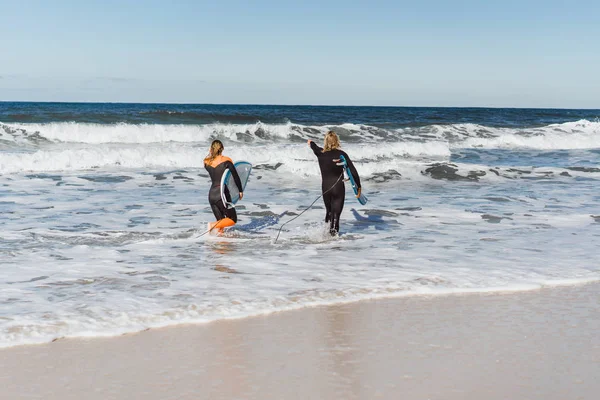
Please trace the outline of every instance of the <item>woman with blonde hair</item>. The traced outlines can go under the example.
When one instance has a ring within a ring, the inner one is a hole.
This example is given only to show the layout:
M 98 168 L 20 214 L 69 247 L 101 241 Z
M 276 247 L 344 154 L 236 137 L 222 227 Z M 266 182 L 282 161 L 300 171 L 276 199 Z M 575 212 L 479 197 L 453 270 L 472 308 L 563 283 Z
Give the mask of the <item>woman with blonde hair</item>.
M 222 155 L 224 147 L 220 140 L 214 140 L 211 144 L 209 153 L 204 160 L 204 165 L 210 176 L 212 183 L 208 196 L 209 203 L 217 221 L 209 224 L 209 230 L 217 229 L 219 234 L 223 233 L 224 228 L 234 225 L 237 221 L 237 216 L 235 208 L 228 208 L 223 202 L 221 195 L 221 182 L 222 176 L 226 169 L 230 171 L 237 187 L 238 187 L 240 199 L 243 197 L 243 187 L 239 176 L 231 159 Z M 227 188 L 225 188 L 225 194 L 227 202 L 231 201 L 231 197 Z
M 328 131 L 325 136 L 323 149 L 311 140 L 307 141 L 309 145 L 318 159 L 322 177 L 322 190 L 326 211 L 325 222 L 330 222 L 330 234 L 333 236 L 339 232 L 339 220 L 343 209 L 345 197 L 345 187 L 343 177 L 344 168 L 341 164 L 341 160 L 340 156 L 344 156 L 348 166 L 356 183 L 358 190 L 357 199 L 361 193 L 361 185 L 359 176 L 350 158 L 345 152 L 340 149 L 341 145 L 338 137 L 336 133 L 332 131 Z

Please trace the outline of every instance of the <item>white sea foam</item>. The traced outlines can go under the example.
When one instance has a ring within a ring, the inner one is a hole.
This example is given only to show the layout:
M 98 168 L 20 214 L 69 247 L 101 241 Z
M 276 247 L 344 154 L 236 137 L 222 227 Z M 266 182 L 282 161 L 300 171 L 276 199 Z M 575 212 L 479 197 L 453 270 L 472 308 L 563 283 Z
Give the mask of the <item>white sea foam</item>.
M 179 168 L 202 167 L 207 150 L 205 146 L 195 146 L 183 143 L 171 142 L 167 143 L 133 144 L 62 145 L 47 146 L 35 151 L 23 152 L 8 152 L 0 153 L 0 173 L 13 173 L 23 171 L 45 172 L 54 171 L 70 171 L 109 167 L 138 168 Z M 306 143 L 292 145 L 288 144 L 246 145 L 226 147 L 226 153 L 236 160 L 247 160 L 255 164 L 266 164 L 271 165 L 284 164 L 284 169 L 296 173 L 314 175 L 318 173 L 318 167 L 314 162 L 314 156 Z M 349 145 L 344 147 L 359 164 L 368 160 L 375 161 L 381 158 L 392 159 L 399 159 L 415 157 L 428 157 L 432 159 L 446 159 L 450 154 L 447 144 L 442 142 L 426 143 L 405 143 L 399 142 L 387 146 Z M 381 164 L 378 172 L 386 172 L 387 165 Z
M 288 137 L 293 134 L 299 134 L 299 126 L 291 124 L 264 124 L 259 122 L 255 124 L 221 124 L 191 125 L 138 124 L 120 123 L 107 125 L 103 124 L 66 122 L 58 122 L 43 124 L 3 124 L 5 130 L 17 130 L 16 135 L 5 135 L 8 141 L 12 137 L 17 137 L 11 140 L 21 140 L 25 131 L 28 135 L 37 134 L 46 139 L 52 141 L 68 143 L 85 143 L 92 144 L 115 143 L 142 144 L 172 142 L 198 142 L 205 143 L 217 137 L 234 141 L 262 141 Z M 328 129 L 323 127 L 311 127 L 323 133 Z
M 510 128 L 496 128 L 473 124 L 461 124 L 445 126 L 433 126 L 432 129 L 436 134 L 449 140 L 453 147 L 459 148 L 470 147 L 516 149 L 522 148 L 544 150 L 577 149 L 591 149 L 600 148 L 600 122 L 593 122 L 585 120 L 580 121 L 549 125 L 544 127 L 520 129 Z
M 191 146 L 179 143 L 152 144 L 143 145 L 105 144 L 91 146 L 87 145 L 66 147 L 60 146 L 30 152 L 0 153 L 0 174 L 29 173 L 54 173 L 111 169 L 146 169 L 151 170 L 202 168 L 206 149 L 198 146 Z M 588 178 L 599 176 L 600 172 L 572 170 L 554 167 L 492 167 L 482 164 L 450 163 L 450 169 L 455 170 L 455 177 L 445 177 L 425 172 L 437 163 L 447 164 L 449 152 L 446 142 L 406 143 L 399 142 L 387 146 L 349 145 L 344 147 L 352 158 L 363 180 L 376 179 L 400 179 L 419 180 L 467 178 L 473 174 L 477 175 L 476 180 L 494 181 L 505 179 L 566 179 L 576 177 Z M 296 177 L 314 177 L 320 174 L 318 165 L 312 152 L 306 145 L 280 145 L 271 144 L 262 146 L 232 146 L 226 154 L 236 160 L 247 160 L 260 169 L 275 169 L 280 176 L 289 179 Z M 28 198 L 16 198 L 18 202 Z
M 141 144 L 170 142 L 199 143 L 206 143 L 214 138 L 219 138 L 232 141 L 265 143 L 293 137 L 301 139 L 320 139 L 326 131 L 335 126 L 307 126 L 289 123 L 285 124 L 221 124 L 191 125 L 129 124 L 123 123 L 107 125 L 85 123 L 61 122 L 42 124 L 0 124 L 0 140 L 24 143 L 31 137 L 66 143 L 84 143 L 93 144 L 116 143 Z M 600 148 L 600 122 L 582 120 L 534 128 L 501 128 L 472 124 L 432 125 L 419 128 L 406 128 L 388 131 L 367 125 L 345 124 L 337 126 L 342 136 L 352 140 L 373 143 L 408 140 L 422 142 L 435 141 L 450 142 L 454 148 L 467 147 L 500 148 L 526 148 L 543 150 Z

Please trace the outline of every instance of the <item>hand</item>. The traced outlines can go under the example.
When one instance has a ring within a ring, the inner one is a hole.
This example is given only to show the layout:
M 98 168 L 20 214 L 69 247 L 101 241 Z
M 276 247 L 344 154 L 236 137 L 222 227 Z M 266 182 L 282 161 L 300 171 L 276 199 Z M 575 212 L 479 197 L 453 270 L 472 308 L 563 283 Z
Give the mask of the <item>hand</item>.
M 307 142 L 308 145 L 310 146 L 312 142 L 313 141 L 309 139 Z
M 356 198 L 359 198 L 361 195 L 361 188 L 358 188 L 358 191 L 356 195 Z
M 243 192 L 240 192 L 239 195 L 240 201 L 243 197 Z

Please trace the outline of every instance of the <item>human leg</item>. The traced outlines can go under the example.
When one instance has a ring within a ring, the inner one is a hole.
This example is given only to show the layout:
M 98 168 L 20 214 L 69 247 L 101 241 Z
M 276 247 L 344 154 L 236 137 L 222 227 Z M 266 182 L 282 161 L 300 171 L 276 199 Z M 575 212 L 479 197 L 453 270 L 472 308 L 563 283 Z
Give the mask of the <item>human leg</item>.
M 331 207 L 330 233 L 333 236 L 339 233 L 339 226 L 341 214 L 343 209 L 344 203 L 345 198 L 344 193 L 337 193 L 337 196 L 332 196 Z

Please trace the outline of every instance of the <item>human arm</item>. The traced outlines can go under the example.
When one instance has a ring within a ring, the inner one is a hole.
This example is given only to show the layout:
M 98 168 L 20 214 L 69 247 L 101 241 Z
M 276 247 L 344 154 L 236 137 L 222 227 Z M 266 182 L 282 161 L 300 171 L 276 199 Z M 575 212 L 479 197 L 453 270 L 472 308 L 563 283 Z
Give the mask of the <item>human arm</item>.
M 241 180 L 237 171 L 234 166 L 233 162 L 228 160 L 229 161 L 225 161 L 227 169 L 231 172 L 232 176 L 240 194 L 240 199 L 244 198 L 243 197 L 243 189 L 242 185 Z
M 347 165 L 350 170 L 351 173 L 357 188 L 357 192 L 358 192 L 356 197 L 360 197 L 361 191 L 361 184 L 359 175 L 353 163 L 348 155 L 344 152 L 343 154 L 346 160 Z
M 311 148 L 316 156 L 319 156 L 323 151 L 324 150 L 311 140 L 308 140 L 308 144 Z

